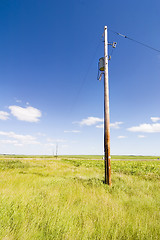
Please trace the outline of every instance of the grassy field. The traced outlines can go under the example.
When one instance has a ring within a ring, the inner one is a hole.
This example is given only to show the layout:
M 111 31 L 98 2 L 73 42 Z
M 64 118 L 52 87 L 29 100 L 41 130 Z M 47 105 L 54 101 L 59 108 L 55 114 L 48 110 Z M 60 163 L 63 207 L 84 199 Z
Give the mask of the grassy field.
M 101 156 L 61 156 L 57 158 L 49 156 L 7 156 L 0 155 L 0 239 L 5 240 L 39 240 L 43 239 L 47 240 L 51 239 L 78 240 L 92 239 L 103 240 L 114 239 L 121 240 L 132 239 L 147 240 L 151 239 L 156 240 L 160 240 L 160 162 L 159 157 L 141 156 L 112 156 L 112 187 L 103 184 L 104 174 L 104 163 Z

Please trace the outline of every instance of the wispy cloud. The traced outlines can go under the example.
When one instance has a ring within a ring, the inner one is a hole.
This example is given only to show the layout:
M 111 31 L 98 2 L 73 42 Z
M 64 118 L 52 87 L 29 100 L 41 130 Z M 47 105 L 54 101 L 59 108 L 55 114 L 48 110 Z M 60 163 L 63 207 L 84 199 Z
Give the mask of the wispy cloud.
M 96 128 L 104 128 L 104 124 L 98 124 L 100 125 L 96 125 Z
M 0 140 L 0 143 L 5 144 L 17 144 L 19 142 L 16 140 Z
M 62 148 L 68 148 L 70 146 L 66 145 L 62 145 Z
M 2 111 L 0 111 L 0 120 L 7 120 L 9 117 L 9 113 Z
M 13 132 L 6 132 L 0 131 L 0 135 L 3 136 L 5 136 L 12 139 L 16 139 L 16 142 L 12 142 L 12 143 L 27 144 L 40 144 L 36 139 L 36 138 L 30 135 L 25 135 L 17 134 Z M 7 139 L 5 140 L 0 140 L 4 142 L 2 143 L 7 143 L 8 140 L 8 143 L 11 143 L 11 141 Z
M 160 117 L 151 117 L 152 122 L 155 122 L 160 121 Z
M 135 132 L 140 132 L 153 133 L 160 132 L 160 123 L 149 124 L 143 123 L 145 124 L 141 124 L 138 126 L 134 126 L 127 129 L 128 131 Z
M 19 147 L 23 147 L 25 145 L 21 143 L 15 143 L 14 146 Z
M 17 104 L 18 103 L 22 103 L 22 101 L 18 99 L 16 99 Z
M 83 125 L 89 126 L 96 125 L 96 127 L 97 128 L 104 128 L 104 120 L 103 118 L 93 117 L 89 117 L 85 119 L 81 119 L 83 120 L 79 122 L 73 122 L 75 123 L 79 123 L 80 125 L 81 126 L 85 126 Z M 110 127 L 115 129 L 119 129 L 121 124 L 123 124 L 123 122 L 113 122 L 115 123 L 110 123 Z M 102 123 L 100 124 L 97 123 Z M 95 124 L 99 124 L 97 125 Z
M 47 142 L 51 143 L 55 143 L 53 144 L 58 143 L 63 143 L 67 141 L 64 139 L 57 139 L 47 138 L 47 140 L 46 138 Z
M 115 129 L 119 129 L 121 124 L 123 124 L 123 122 L 117 122 L 113 123 L 110 123 L 110 127 Z M 104 128 L 104 124 L 100 124 L 95 127 L 97 128 Z
M 56 144 L 54 143 L 46 143 L 45 146 L 50 147 L 56 146 Z
M 65 130 L 64 133 L 80 133 L 80 131 L 78 130 Z
M 38 122 L 40 117 L 42 116 L 42 115 L 40 110 L 33 107 L 28 107 L 24 108 L 17 106 L 13 105 L 15 106 L 9 106 L 10 111 L 11 109 L 11 114 L 17 118 L 17 119 L 21 121 L 34 122 Z
M 116 138 L 120 139 L 124 139 L 128 137 L 126 136 L 119 136 Z
M 146 138 L 146 136 L 142 135 L 138 135 L 138 138 Z
M 85 119 L 81 119 L 83 120 L 79 122 L 75 122 L 73 123 L 78 123 L 82 126 L 86 125 L 87 126 L 95 125 L 96 124 L 100 122 L 103 122 L 103 118 L 91 117 L 89 117 Z
M 36 134 L 39 136 L 46 137 L 46 134 L 39 132 Z
M 111 123 L 110 126 L 112 128 L 119 129 L 121 127 L 119 126 L 123 124 L 123 122 L 114 122 L 116 123 Z

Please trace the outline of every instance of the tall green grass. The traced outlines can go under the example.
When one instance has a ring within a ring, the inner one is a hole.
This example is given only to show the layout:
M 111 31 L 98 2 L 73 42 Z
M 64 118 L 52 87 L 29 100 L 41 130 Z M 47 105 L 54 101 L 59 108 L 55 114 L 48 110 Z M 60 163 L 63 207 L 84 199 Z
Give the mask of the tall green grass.
M 160 172 L 160 161 L 127 161 L 120 160 L 112 161 L 112 187 L 103 184 L 104 174 L 104 167 L 103 160 L 99 159 L 95 156 L 85 158 L 84 156 L 70 157 L 62 156 L 57 159 L 53 157 L 45 158 L 32 156 L 27 158 L 23 156 L 19 158 L 16 156 L 1 156 L 0 161 L 0 239 L 19 240 L 40 239 L 63 239 L 67 240 L 96 239 L 116 239 L 120 240 L 133 239 L 146 240 L 151 239 L 156 240 L 160 239 L 160 192 L 159 188 Z

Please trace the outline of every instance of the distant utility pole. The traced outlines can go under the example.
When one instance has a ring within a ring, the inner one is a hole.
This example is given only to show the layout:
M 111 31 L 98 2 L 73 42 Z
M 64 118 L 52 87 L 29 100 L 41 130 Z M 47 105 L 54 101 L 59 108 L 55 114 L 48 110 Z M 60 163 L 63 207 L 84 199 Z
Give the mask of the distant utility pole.
M 101 80 L 103 73 L 104 75 L 104 142 L 105 168 L 105 184 L 107 184 L 111 186 L 111 165 L 110 146 L 110 129 L 109 110 L 109 92 L 108 73 L 108 60 L 112 59 L 111 58 L 108 54 L 108 45 L 110 45 L 114 48 L 115 48 L 117 43 L 116 42 L 110 43 L 108 43 L 107 32 L 107 26 L 105 26 L 104 29 L 104 57 L 100 58 L 99 61 L 99 71 L 101 71 L 101 72 L 100 76 L 98 73 L 98 80 Z
M 58 156 L 58 142 L 56 145 L 56 159 Z
M 108 41 L 107 26 L 105 26 L 104 29 L 104 144 L 105 162 L 105 184 L 111 185 L 111 164 L 110 147 L 110 128 L 109 109 L 109 92 L 108 73 Z

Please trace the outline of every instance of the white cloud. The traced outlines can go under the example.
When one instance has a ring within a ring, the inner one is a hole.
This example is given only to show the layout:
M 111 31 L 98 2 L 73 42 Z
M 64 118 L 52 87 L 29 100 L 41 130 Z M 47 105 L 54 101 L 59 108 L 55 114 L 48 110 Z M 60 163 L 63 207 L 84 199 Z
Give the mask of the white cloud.
M 116 138 L 120 139 L 124 139 L 128 137 L 126 136 L 119 136 Z
M 17 103 L 22 103 L 22 101 L 17 99 L 16 100 Z
M 123 124 L 123 122 L 116 122 L 114 123 L 110 123 L 110 127 L 115 129 L 119 129 L 121 127 L 119 125 Z M 96 128 L 104 128 L 104 124 L 99 124 L 101 125 L 97 125 Z
M 64 133 L 80 133 L 80 131 L 78 130 L 65 130 Z
M 17 144 L 17 141 L 15 140 L 0 140 L 0 143 L 5 144 Z
M 121 127 L 119 125 L 123 124 L 123 122 L 114 122 L 116 123 L 111 123 L 110 126 L 112 128 L 119 129 Z
M 138 135 L 138 138 L 145 138 L 147 136 L 142 135 Z
M 11 114 L 15 116 L 18 120 L 30 122 L 38 122 L 40 117 L 42 116 L 40 115 L 42 115 L 40 110 L 32 107 L 28 107 L 24 108 L 17 106 L 13 105 L 15 106 L 9 106 L 10 111 L 11 109 Z
M 134 126 L 127 129 L 128 131 L 135 132 L 142 132 L 153 133 L 160 132 L 160 123 L 149 124 L 143 123 L 145 124 L 141 124 L 138 126 Z
M 48 141 L 46 142 L 53 142 L 54 140 L 50 138 L 45 139 Z
M 152 122 L 156 122 L 160 120 L 160 117 L 151 117 Z
M 39 136 L 46 137 L 46 134 L 39 132 L 36 134 Z
M 2 111 L 0 111 L 0 120 L 7 120 L 9 117 L 8 118 L 9 114 L 9 113 Z
M 63 143 L 67 141 L 63 139 L 57 139 L 47 138 L 47 140 L 46 138 L 47 142 L 54 143 Z
M 62 148 L 68 148 L 70 146 L 66 145 L 62 145 Z
M 104 128 L 104 124 L 99 124 L 101 125 L 96 125 L 96 128 Z
M 37 142 L 36 139 L 36 138 L 30 135 L 23 135 L 17 134 L 13 132 L 6 132 L 0 131 L 0 135 L 3 136 L 5 136 L 9 138 L 16 139 L 17 141 L 13 143 L 22 144 L 39 144 L 38 140 Z
M 45 146 L 50 147 L 56 146 L 56 144 L 52 143 L 46 143 Z
M 102 118 L 93 117 L 89 117 L 85 119 L 81 119 L 83 120 L 81 122 L 77 122 L 82 126 L 85 125 L 87 126 L 89 126 L 97 124 L 99 125 L 96 125 L 96 128 L 104 128 L 104 119 Z M 112 128 L 119 129 L 121 124 L 123 124 L 123 122 L 117 122 L 113 123 L 110 123 L 110 127 Z M 102 123 L 103 124 L 98 124 L 98 123 Z M 76 123 L 75 121 L 74 123 Z
M 54 141 L 57 143 L 63 143 L 67 141 L 64 139 L 55 139 Z
M 82 119 L 82 121 L 78 123 L 82 126 L 85 125 L 90 126 L 96 124 L 100 122 L 103 122 L 103 119 L 101 118 L 93 117 L 89 117 L 85 119 Z
M 24 145 L 21 143 L 15 143 L 14 146 L 21 147 Z

